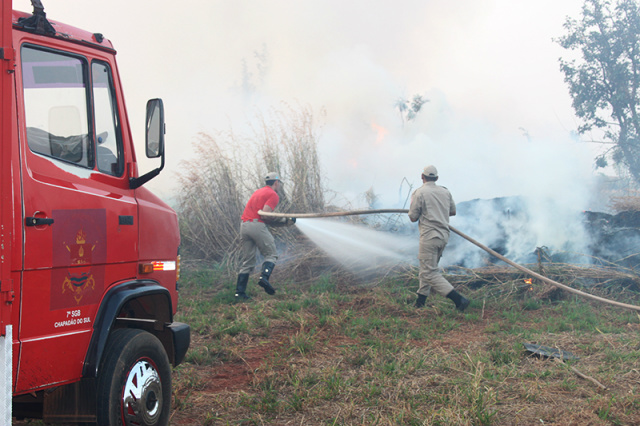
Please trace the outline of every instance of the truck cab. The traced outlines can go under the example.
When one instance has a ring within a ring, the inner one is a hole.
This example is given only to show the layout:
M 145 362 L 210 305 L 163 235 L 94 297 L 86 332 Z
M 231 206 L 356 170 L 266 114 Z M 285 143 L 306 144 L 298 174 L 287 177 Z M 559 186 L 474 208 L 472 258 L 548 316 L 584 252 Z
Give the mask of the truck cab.
M 168 424 L 171 394 L 171 367 L 181 363 L 189 345 L 189 326 L 172 320 L 178 303 L 179 255 L 180 237 L 176 212 L 142 185 L 159 173 L 164 165 L 164 110 L 160 98 L 147 102 L 146 154 L 160 162 L 160 167 L 140 176 L 113 46 L 102 34 L 90 33 L 47 18 L 40 0 L 33 0 L 33 14 L 11 10 L 11 1 L 2 1 L 1 57 L 0 190 L 0 343 L 11 343 L 11 384 L 13 416 L 42 418 L 47 422 L 159 425 Z

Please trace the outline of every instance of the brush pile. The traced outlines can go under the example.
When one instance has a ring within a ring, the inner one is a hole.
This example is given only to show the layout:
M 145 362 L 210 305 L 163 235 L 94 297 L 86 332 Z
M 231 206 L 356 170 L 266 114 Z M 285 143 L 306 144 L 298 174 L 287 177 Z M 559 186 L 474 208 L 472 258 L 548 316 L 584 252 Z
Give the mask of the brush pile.
M 640 276 L 633 270 L 615 266 L 559 264 L 545 263 L 524 266 L 548 278 L 574 288 L 605 298 L 612 296 L 618 301 L 626 298 L 621 295 L 628 294 L 631 299 L 637 298 L 640 293 Z M 508 266 L 491 265 L 486 267 L 471 269 L 455 267 L 447 268 L 447 277 L 454 286 L 459 285 L 475 289 L 485 286 L 497 285 L 503 292 L 505 288 L 512 292 L 532 295 L 540 299 L 554 300 L 566 298 L 569 293 L 529 277 L 524 273 Z

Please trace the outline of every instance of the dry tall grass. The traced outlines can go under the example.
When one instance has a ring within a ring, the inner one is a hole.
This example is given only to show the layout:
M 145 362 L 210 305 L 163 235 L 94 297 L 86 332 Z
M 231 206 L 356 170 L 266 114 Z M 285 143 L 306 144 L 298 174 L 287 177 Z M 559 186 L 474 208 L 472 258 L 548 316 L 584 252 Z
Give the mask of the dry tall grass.
M 272 111 L 266 116 L 259 113 L 256 125 L 252 126 L 248 135 L 230 131 L 213 135 L 201 133 L 195 142 L 196 158 L 182 164 L 182 172 L 178 175 L 182 191 L 178 197 L 178 210 L 180 218 L 183 251 L 191 258 L 224 264 L 234 271 L 239 251 L 239 238 L 240 218 L 245 205 L 252 192 L 264 185 L 264 175 L 271 171 L 278 172 L 284 183 L 277 212 L 318 212 L 324 209 L 325 197 L 317 149 L 320 127 L 309 107 L 284 105 L 281 109 Z M 287 228 L 273 228 L 278 246 L 291 245 L 297 236 L 295 227 Z
M 285 193 L 281 197 L 280 211 L 313 212 L 324 210 L 325 200 L 319 158 L 317 148 L 319 133 L 318 126 L 311 111 L 308 107 L 299 107 L 285 106 L 285 108 L 273 112 L 268 121 L 264 116 L 260 117 L 259 127 L 254 129 L 254 140 L 258 142 L 259 157 L 255 158 L 253 163 L 256 168 L 257 180 L 261 180 L 265 169 L 278 171 L 283 178 L 284 182 Z
M 630 211 L 640 211 L 640 190 L 629 190 L 626 194 L 622 195 L 615 195 L 611 196 L 610 201 L 610 205 L 613 210 L 617 212 Z

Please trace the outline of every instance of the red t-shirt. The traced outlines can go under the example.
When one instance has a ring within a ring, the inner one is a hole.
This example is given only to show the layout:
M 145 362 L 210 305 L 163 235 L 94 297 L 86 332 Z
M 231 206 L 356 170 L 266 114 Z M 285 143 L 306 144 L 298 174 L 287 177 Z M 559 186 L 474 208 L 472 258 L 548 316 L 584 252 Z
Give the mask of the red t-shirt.
M 279 197 L 274 189 L 269 186 L 264 186 L 254 192 L 247 203 L 241 218 L 243 222 L 255 219 L 259 219 L 259 222 L 263 222 L 258 214 L 258 211 L 263 209 L 266 204 L 274 211 L 279 201 Z

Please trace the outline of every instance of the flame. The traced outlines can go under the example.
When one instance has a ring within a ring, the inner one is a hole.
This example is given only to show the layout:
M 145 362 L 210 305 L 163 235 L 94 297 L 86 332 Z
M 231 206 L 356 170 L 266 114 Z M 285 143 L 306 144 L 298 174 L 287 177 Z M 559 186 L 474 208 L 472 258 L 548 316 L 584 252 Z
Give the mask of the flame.
M 527 287 L 526 286 L 526 291 L 533 291 L 533 280 L 530 278 L 526 278 L 525 280 L 524 278 L 524 283 L 525 283 Z
M 372 121 L 371 127 L 376 133 L 376 138 L 375 145 L 381 145 L 383 140 L 388 133 L 388 130 Z

